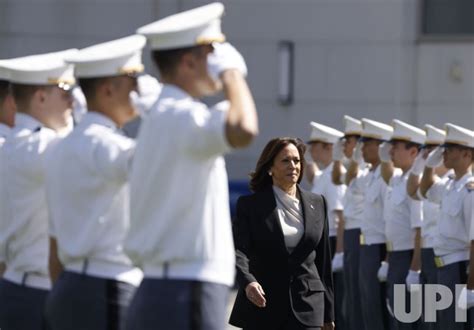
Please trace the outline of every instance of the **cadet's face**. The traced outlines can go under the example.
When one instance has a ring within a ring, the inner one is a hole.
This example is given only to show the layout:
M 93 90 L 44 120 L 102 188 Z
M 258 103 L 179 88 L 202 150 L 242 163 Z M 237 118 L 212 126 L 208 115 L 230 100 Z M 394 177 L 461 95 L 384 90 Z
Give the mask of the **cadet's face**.
M 347 158 L 351 158 L 358 139 L 356 136 L 348 136 L 345 138 L 344 145 L 344 151 L 343 149 L 344 154 Z
M 295 145 L 289 144 L 279 152 L 275 158 L 272 166 L 270 169 L 272 176 L 273 183 L 274 185 L 283 189 L 286 189 L 296 184 L 299 178 L 301 170 L 301 161 L 300 156 L 298 150 Z
M 331 159 L 332 157 L 332 145 L 330 144 L 325 143 L 321 142 L 314 142 L 310 144 L 310 151 L 312 158 L 315 162 L 325 162 Z
M 459 164 L 466 162 L 464 163 L 468 163 L 470 162 L 464 160 L 464 159 L 468 159 L 471 152 L 470 150 L 453 145 L 451 146 L 447 146 L 445 147 L 443 155 L 443 159 L 445 167 L 450 169 L 455 167 Z
M 406 142 L 400 141 L 392 142 L 392 147 L 390 151 L 390 154 L 395 167 L 402 168 L 410 167 L 412 163 L 414 156 L 414 148 L 407 148 Z M 416 151 L 415 154 L 416 157 Z
M 377 140 L 373 139 L 369 139 L 363 142 L 362 151 L 363 157 L 365 162 L 372 164 L 378 163 L 379 161 L 378 151 L 380 142 Z

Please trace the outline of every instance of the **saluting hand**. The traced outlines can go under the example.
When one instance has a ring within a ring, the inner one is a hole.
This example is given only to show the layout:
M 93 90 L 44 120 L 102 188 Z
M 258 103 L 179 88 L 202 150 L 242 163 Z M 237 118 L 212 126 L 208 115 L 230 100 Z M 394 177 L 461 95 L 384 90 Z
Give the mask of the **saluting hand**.
M 245 290 L 247 298 L 254 304 L 259 307 L 264 308 L 262 307 L 266 307 L 266 300 L 264 296 L 265 294 L 262 288 L 258 282 L 252 282 L 247 285 L 247 286 Z

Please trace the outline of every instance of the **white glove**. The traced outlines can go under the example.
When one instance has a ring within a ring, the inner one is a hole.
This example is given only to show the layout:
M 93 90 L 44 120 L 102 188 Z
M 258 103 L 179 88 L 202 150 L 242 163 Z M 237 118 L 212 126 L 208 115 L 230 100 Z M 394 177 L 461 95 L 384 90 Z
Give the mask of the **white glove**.
M 339 272 L 343 270 L 343 256 L 344 256 L 343 252 L 338 252 L 340 253 L 335 253 L 335 254 L 332 260 L 332 271 L 335 272 Z
M 385 282 L 387 279 L 389 265 L 388 262 L 382 260 L 381 265 L 378 271 L 377 276 L 380 282 Z
M 334 161 L 341 161 L 344 157 L 343 148 L 343 143 L 344 143 L 342 139 L 340 139 L 335 143 L 334 143 L 332 151 L 332 157 Z
M 362 148 L 363 144 L 362 142 L 357 142 L 357 143 L 353 152 L 352 160 L 357 163 L 360 165 L 358 166 L 362 166 L 365 162 L 363 158 Z
M 391 160 L 390 151 L 392 147 L 390 143 L 386 142 L 384 142 L 380 144 L 379 149 L 379 156 L 382 162 L 391 162 Z
M 207 63 L 209 73 L 213 79 L 218 80 L 220 79 L 220 76 L 224 71 L 232 69 L 236 69 L 241 72 L 244 77 L 248 76 L 247 75 L 247 67 L 244 59 L 240 53 L 229 43 L 213 43 L 214 51 L 208 54 Z
M 133 105 L 142 116 L 147 113 L 157 100 L 161 92 L 162 86 L 157 79 L 148 74 L 142 75 L 137 78 L 137 88 L 138 92 L 133 91 L 129 94 Z
M 420 279 L 420 272 L 418 271 L 409 270 L 405 281 L 409 292 L 416 292 L 421 290 Z
M 444 148 L 440 147 L 436 147 L 435 149 L 430 152 L 426 160 L 426 167 L 433 168 L 439 167 L 443 162 L 443 158 Z
M 465 286 L 462 290 L 457 303 L 459 308 L 465 310 L 474 307 L 474 290 L 468 290 Z
M 413 164 L 411 169 L 411 173 L 417 176 L 419 176 L 423 171 L 425 167 L 426 161 L 423 156 L 423 152 L 419 152 Z

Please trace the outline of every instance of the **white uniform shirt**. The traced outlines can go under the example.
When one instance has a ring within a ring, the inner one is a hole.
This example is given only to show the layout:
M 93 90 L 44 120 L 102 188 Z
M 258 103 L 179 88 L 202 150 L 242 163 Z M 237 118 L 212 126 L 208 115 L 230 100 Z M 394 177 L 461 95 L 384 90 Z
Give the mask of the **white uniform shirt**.
M 360 229 L 363 221 L 364 205 L 365 182 L 365 178 L 369 170 L 366 166 L 364 168 L 358 171 L 357 176 L 350 183 L 347 187 L 344 197 L 343 201 L 344 209 L 343 211 L 345 223 L 345 229 Z
M 361 231 L 362 234 L 361 239 L 361 244 L 368 244 L 366 245 L 386 243 L 385 232 L 385 221 L 383 216 L 384 202 L 387 186 L 381 175 L 381 166 L 379 165 L 374 170 L 368 171 L 367 175 L 361 178 L 363 181 L 365 188 L 365 194 Z
M 320 175 L 315 175 L 313 182 L 312 192 L 318 194 L 322 195 L 326 198 L 328 211 L 329 232 L 329 236 L 337 236 L 336 215 L 335 211 L 343 210 L 343 200 L 346 189 L 346 185 L 335 185 L 332 181 L 332 177 L 333 163 L 332 163 L 321 171 Z
M 421 229 L 422 243 L 422 248 L 433 248 L 435 244 L 437 237 L 439 234 L 438 230 L 438 226 L 440 215 L 440 204 L 434 203 L 430 201 L 420 194 L 419 189 L 417 193 L 422 203 L 422 225 Z M 441 179 L 445 184 L 449 177 L 451 171 L 448 171 Z
M 436 256 L 443 256 L 459 252 L 466 252 L 465 259 L 467 261 L 469 257 L 470 241 L 469 237 L 471 225 L 471 218 L 474 211 L 472 203 L 472 193 L 467 187 L 468 183 L 474 181 L 474 178 L 471 173 L 467 173 L 460 179 L 456 181 L 453 176 L 446 181 L 441 180 L 433 184 L 426 194 L 427 199 L 442 206 L 438 226 L 438 230 L 439 234 L 435 243 L 434 250 Z
M 391 179 L 385 195 L 384 209 L 385 231 L 387 242 L 387 250 L 392 251 L 401 251 L 414 249 L 415 229 L 421 227 L 422 210 L 420 201 L 414 200 L 407 195 L 407 183 L 409 175 L 409 171 L 402 173 L 401 169 L 396 169 Z
M 2 123 L 0 123 L 0 147 L 4 144 L 5 140 L 10 133 L 11 132 L 11 128 L 8 126 Z
M 55 132 L 42 126 L 40 122 L 28 115 L 21 113 L 16 113 L 16 125 L 2 147 L 0 154 L 0 161 L 2 165 L 0 169 L 0 247 L 4 247 L 0 252 L 0 260 L 5 260 L 7 267 L 6 279 L 9 272 L 28 272 L 47 277 L 49 273 L 48 267 L 49 249 L 48 220 L 48 211 L 46 203 L 45 184 L 45 171 L 47 166 L 46 157 L 47 151 L 56 139 Z
M 2 123 L 0 123 L 0 150 L 3 145 L 5 141 L 5 140 L 10 133 L 11 129 L 6 125 Z M 5 255 L 4 257 L 5 246 L 3 246 L 1 245 L 2 243 L 0 241 L 0 258 L 0 262 L 4 262 L 4 261 Z M 2 163 L 0 161 L 0 166 L 1 168 Z M 1 183 L 1 177 L 0 179 L 0 185 Z M 0 168 L 0 173 L 1 173 L 1 169 Z M 0 214 L 2 214 L 1 212 L 0 210 Z M 0 220 L 1 222 L 1 218 Z M 1 233 L 0 235 L 1 237 Z
M 134 268 L 131 261 L 124 252 L 123 245 L 129 225 L 129 195 L 128 178 L 135 145 L 133 140 L 119 134 L 113 121 L 99 113 L 91 111 L 84 114 L 80 123 L 69 136 L 60 141 L 50 154 L 51 161 L 47 173 L 47 189 L 48 201 L 51 214 L 51 225 L 50 234 L 57 239 L 60 260 L 68 270 L 68 265 L 86 260 L 115 266 L 114 270 L 97 273 L 91 268 L 90 274 L 105 278 L 118 279 L 137 285 L 141 279 L 139 272 L 133 273 Z M 132 275 L 123 277 L 127 272 Z
M 144 268 L 145 277 L 154 278 L 169 278 L 195 280 L 232 285 L 234 281 L 235 267 L 235 259 L 230 218 L 227 176 L 223 154 L 231 149 L 225 135 L 226 111 L 210 109 L 204 104 L 194 99 L 184 91 L 173 85 L 164 85 L 160 97 L 143 121 L 139 132 L 130 185 L 131 189 L 131 223 L 130 230 L 126 243 L 126 248 L 135 262 Z

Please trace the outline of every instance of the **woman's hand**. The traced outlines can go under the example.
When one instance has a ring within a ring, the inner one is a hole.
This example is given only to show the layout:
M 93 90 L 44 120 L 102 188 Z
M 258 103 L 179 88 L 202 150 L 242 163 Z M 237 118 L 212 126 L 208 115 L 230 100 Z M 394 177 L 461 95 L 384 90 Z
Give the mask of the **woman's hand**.
M 264 296 L 265 294 L 262 288 L 258 282 L 250 282 L 245 289 L 245 292 L 247 297 L 251 302 L 257 306 L 262 308 L 266 306 L 266 300 Z
M 334 330 L 335 328 L 335 323 L 333 322 L 329 322 L 331 323 L 325 323 L 322 329 L 323 330 Z

